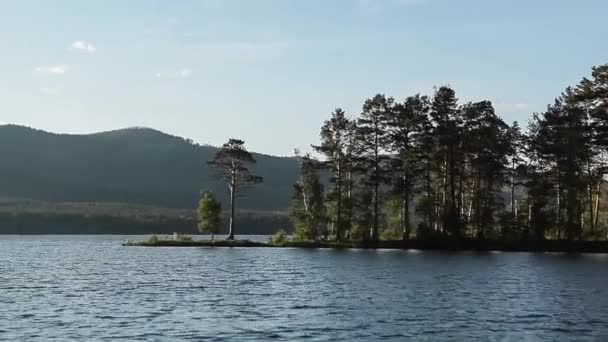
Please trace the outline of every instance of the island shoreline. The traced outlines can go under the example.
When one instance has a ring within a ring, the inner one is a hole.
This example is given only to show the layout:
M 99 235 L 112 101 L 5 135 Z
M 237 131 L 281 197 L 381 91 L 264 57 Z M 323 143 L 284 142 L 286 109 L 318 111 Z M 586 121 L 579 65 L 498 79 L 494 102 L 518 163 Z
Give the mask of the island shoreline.
M 452 251 L 497 252 L 569 253 L 578 254 L 586 253 L 601 254 L 608 254 L 608 241 L 573 241 L 561 240 L 527 241 L 476 240 L 470 239 L 448 240 L 404 240 L 380 241 L 376 242 L 352 241 L 337 242 L 333 241 L 288 241 L 280 243 L 265 242 L 256 242 L 248 240 L 190 240 L 160 239 L 153 241 L 128 241 L 122 246 L 153 247 L 211 247 L 246 248 L 250 247 L 261 248 L 292 248 L 315 249 L 382 249 L 405 250 Z

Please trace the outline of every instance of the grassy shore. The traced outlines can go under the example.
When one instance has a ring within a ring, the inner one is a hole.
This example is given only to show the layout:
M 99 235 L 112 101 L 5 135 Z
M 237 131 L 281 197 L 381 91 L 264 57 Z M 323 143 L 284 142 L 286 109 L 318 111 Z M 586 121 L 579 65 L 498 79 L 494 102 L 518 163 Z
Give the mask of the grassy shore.
M 386 249 L 419 250 L 471 251 L 494 251 L 517 252 L 557 252 L 580 253 L 608 253 L 608 241 L 574 241 L 556 240 L 534 241 L 510 241 L 466 239 L 442 239 L 382 241 L 375 242 L 353 241 L 336 242 L 332 241 L 284 241 L 280 243 L 265 243 L 246 240 L 197 240 L 162 238 L 155 238 L 145 241 L 135 242 L 131 241 L 124 243 L 125 246 L 160 247 L 247 247 L 280 248 L 306 248 L 361 249 Z

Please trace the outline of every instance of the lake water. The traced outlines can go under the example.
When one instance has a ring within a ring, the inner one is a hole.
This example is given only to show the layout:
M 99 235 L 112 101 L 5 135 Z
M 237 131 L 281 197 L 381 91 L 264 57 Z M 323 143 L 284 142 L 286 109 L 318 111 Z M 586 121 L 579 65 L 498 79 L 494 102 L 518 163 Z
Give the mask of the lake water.
M 0 340 L 29 341 L 104 341 L 113 340 L 136 341 L 357 341 L 450 340 L 465 341 L 608 340 L 608 255 L 571 256 L 558 254 L 501 253 L 454 253 L 352 250 L 348 251 L 246 248 L 157 248 L 123 247 L 119 243 L 136 237 L 105 236 L 0 236 Z

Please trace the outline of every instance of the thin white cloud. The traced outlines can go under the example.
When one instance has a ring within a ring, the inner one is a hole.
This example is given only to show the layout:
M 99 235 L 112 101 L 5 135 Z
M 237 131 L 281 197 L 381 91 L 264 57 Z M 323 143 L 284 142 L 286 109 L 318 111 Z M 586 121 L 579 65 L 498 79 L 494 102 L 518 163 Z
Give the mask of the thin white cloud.
M 36 72 L 41 73 L 52 75 L 62 75 L 66 74 L 69 70 L 69 66 L 64 64 L 62 65 L 44 66 L 40 66 L 36 68 L 35 69 Z
M 167 71 L 156 72 L 156 77 L 162 79 L 182 79 L 191 77 L 193 73 L 192 69 L 188 68 L 183 68 L 179 70 Z
M 77 41 L 75 41 L 70 45 L 70 49 L 74 50 L 78 50 L 90 53 L 94 53 L 96 50 L 96 46 L 89 42 L 81 40 Z

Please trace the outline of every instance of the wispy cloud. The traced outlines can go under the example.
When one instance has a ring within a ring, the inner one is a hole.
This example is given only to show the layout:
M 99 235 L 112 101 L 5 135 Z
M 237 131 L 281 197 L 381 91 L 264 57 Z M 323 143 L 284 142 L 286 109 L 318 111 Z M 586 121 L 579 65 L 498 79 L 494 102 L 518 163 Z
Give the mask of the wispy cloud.
M 66 74 L 69 70 L 69 66 L 64 64 L 63 65 L 43 66 L 36 67 L 35 70 L 36 72 L 41 73 L 52 75 L 62 75 Z
M 188 68 L 183 68 L 179 70 L 167 71 L 156 72 L 156 77 L 162 79 L 182 79 L 191 77 L 193 73 L 192 69 Z
M 71 51 L 72 50 L 78 50 L 90 53 L 94 53 L 96 50 L 96 46 L 89 42 L 82 40 L 77 40 L 79 41 L 74 41 L 70 46 Z

